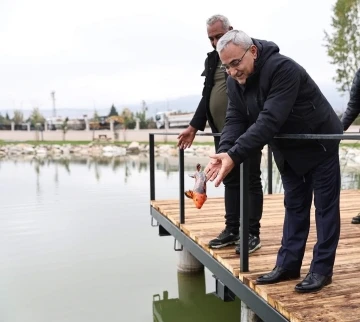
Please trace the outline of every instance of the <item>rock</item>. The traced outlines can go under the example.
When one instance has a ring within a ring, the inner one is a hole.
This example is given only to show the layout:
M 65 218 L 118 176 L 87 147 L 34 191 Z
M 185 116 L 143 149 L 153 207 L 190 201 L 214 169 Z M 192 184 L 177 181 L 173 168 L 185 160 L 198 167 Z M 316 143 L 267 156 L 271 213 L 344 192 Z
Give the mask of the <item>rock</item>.
M 178 149 L 173 148 L 168 150 L 168 155 L 171 156 L 177 156 L 179 155 L 178 150 Z
M 31 146 L 27 146 L 25 147 L 24 147 L 22 151 L 23 151 L 23 154 L 33 154 L 35 153 L 35 149 Z
M 35 150 L 35 151 L 37 155 L 46 155 L 47 153 L 47 149 L 43 147 L 37 147 Z
M 62 154 L 67 155 L 71 154 L 70 153 L 70 148 L 66 146 L 67 147 L 62 147 L 61 150 Z
M 114 149 L 114 147 L 112 146 L 105 146 L 102 148 L 103 152 L 108 153 L 112 153 Z
M 140 148 L 140 152 L 145 152 L 145 153 L 149 152 L 149 145 L 141 145 Z
M 184 154 L 193 155 L 195 154 L 195 151 L 193 147 L 189 147 L 191 148 L 188 148 L 184 150 Z
M 135 142 L 135 141 L 131 143 L 130 144 L 127 148 L 127 152 L 130 154 L 136 154 L 140 153 L 140 146 L 139 142 Z
M 62 154 L 62 150 L 60 148 L 54 147 L 49 151 L 52 155 L 53 154 L 57 155 Z
M 77 147 L 73 147 L 70 149 L 70 153 L 79 154 L 82 149 L 80 146 L 75 146 Z
M 207 156 L 209 154 L 209 150 L 204 148 L 198 148 L 199 149 L 196 149 L 195 153 L 197 154 L 195 155 Z
M 79 154 L 84 156 L 89 155 L 89 150 L 91 149 L 86 148 L 82 148 L 79 152 Z
M 123 156 L 127 154 L 127 149 L 122 147 L 114 146 L 106 146 L 102 148 L 103 152 L 103 155 L 107 157 L 118 156 Z
M 115 147 L 114 152 L 114 156 L 124 156 L 128 153 L 127 152 L 126 148 L 120 147 Z

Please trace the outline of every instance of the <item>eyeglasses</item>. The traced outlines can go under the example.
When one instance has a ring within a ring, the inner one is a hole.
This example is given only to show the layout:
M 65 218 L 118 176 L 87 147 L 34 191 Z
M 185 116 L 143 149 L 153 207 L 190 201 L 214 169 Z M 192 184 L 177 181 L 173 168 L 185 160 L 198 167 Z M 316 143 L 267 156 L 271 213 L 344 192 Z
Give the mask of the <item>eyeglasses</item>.
M 245 52 L 240 59 L 236 59 L 232 61 L 227 65 L 222 64 L 220 67 L 221 70 L 225 72 L 229 70 L 230 68 L 234 68 L 238 66 L 240 66 L 239 65 L 243 59 L 245 55 L 251 47 L 250 45 L 246 50 Z

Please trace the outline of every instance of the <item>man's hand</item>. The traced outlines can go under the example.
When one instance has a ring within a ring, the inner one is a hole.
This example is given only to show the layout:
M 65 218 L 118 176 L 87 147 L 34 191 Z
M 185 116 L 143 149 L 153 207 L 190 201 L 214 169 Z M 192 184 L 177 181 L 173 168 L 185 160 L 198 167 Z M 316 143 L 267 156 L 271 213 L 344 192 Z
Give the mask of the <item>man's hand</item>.
M 207 180 L 213 181 L 216 177 L 221 167 L 221 161 L 219 160 L 213 160 L 211 161 L 210 161 L 204 170 L 205 174 L 206 174 Z
M 179 140 L 177 146 L 181 149 L 185 149 L 191 147 L 193 141 L 198 130 L 193 127 L 190 124 L 184 131 L 179 134 L 178 139 Z
M 218 154 L 212 155 L 209 157 L 213 159 L 208 165 L 205 170 L 205 174 L 208 166 L 210 170 L 208 172 L 212 171 L 211 178 L 210 176 L 210 181 L 213 181 L 216 177 L 216 179 L 214 183 L 215 187 L 218 187 L 223 180 L 229 173 L 233 168 L 235 165 L 233 161 L 230 156 L 226 153 L 222 153 Z

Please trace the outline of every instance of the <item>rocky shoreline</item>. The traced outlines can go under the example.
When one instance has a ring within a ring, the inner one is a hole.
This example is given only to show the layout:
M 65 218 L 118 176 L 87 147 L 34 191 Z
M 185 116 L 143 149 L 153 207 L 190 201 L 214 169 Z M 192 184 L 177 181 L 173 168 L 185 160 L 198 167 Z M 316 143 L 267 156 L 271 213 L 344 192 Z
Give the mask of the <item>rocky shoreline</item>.
M 0 159 L 5 157 L 26 156 L 37 158 L 54 156 L 67 158 L 72 156 L 107 157 L 121 157 L 129 155 L 136 155 L 143 154 L 147 155 L 149 152 L 149 145 L 133 142 L 129 144 L 119 145 L 109 144 L 105 145 L 93 143 L 79 145 L 63 144 L 65 145 L 45 144 L 34 145 L 23 143 L 0 145 Z M 340 147 L 340 161 L 348 167 L 355 167 L 360 169 L 360 156 L 359 149 L 344 145 Z M 201 157 L 207 157 L 215 152 L 213 144 L 207 145 L 194 145 L 184 151 L 186 156 Z M 169 144 L 160 143 L 155 145 L 155 156 L 160 156 L 177 157 L 179 151 L 175 143 Z M 267 145 L 263 150 L 263 159 L 267 159 Z
M 72 156 L 70 155 L 84 156 L 119 157 L 128 155 L 147 154 L 149 153 L 149 145 L 141 144 L 138 142 L 133 142 L 127 145 L 121 145 L 107 144 L 107 145 L 92 143 L 88 144 L 76 145 L 66 144 L 62 145 L 50 144 L 43 144 L 35 145 L 23 143 L 0 145 L 0 158 L 7 156 L 33 155 L 34 157 L 57 156 Z M 193 146 L 190 148 L 185 150 L 185 154 L 190 155 L 207 156 L 215 152 L 213 145 L 202 145 L 200 146 Z M 178 149 L 175 144 L 157 144 L 155 147 L 155 155 L 158 156 L 163 155 L 178 156 Z

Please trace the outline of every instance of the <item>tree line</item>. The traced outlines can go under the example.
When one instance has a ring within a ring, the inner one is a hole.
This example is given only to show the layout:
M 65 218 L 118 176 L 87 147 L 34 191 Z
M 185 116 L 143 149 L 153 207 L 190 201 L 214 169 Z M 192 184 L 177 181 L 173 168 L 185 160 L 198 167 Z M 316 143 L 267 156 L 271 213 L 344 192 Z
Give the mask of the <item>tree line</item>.
M 110 108 L 108 115 L 99 115 L 95 109 L 93 116 L 88 120 L 91 122 L 100 122 L 102 117 L 111 118 L 115 120 L 119 124 L 121 128 L 130 129 L 135 129 L 138 118 L 140 129 L 147 129 L 156 128 L 156 124 L 153 117 L 147 117 L 146 113 L 148 109 L 146 102 L 142 100 L 141 110 L 137 112 L 133 112 L 128 108 L 123 108 L 119 114 L 114 104 Z M 28 118 L 25 118 L 23 112 L 19 109 L 14 110 L 12 118 L 6 111 L 5 115 L 0 114 L 0 124 L 9 125 L 13 122 L 17 125 L 20 125 L 24 123 L 29 123 L 34 127 L 38 124 L 45 124 L 45 118 L 38 107 L 35 107 Z

